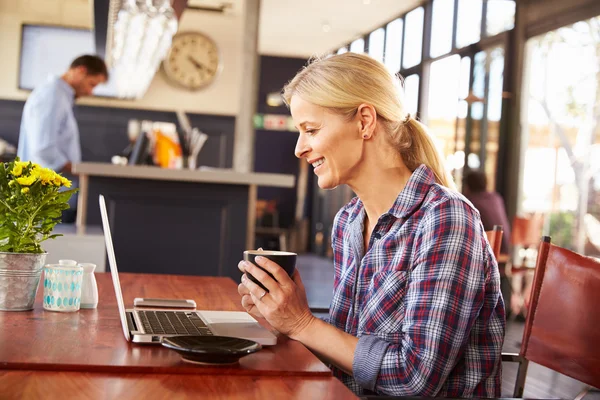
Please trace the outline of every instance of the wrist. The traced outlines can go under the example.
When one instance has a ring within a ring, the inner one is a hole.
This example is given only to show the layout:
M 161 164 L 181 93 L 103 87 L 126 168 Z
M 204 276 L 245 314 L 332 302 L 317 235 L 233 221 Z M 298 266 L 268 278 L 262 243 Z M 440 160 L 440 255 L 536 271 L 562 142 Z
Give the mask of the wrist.
M 296 331 L 288 336 L 292 339 L 304 343 L 305 343 L 308 338 L 313 334 L 311 333 L 320 320 L 313 315 L 312 313 L 308 312 L 308 314 L 304 317 L 299 325 L 299 327 Z

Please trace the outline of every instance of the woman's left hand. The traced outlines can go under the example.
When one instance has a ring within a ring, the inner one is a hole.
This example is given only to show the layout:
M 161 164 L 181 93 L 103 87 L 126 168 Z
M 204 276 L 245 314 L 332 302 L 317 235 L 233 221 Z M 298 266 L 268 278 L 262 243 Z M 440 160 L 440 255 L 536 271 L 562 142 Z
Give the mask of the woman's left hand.
M 250 262 L 243 261 L 243 269 L 252 275 L 268 289 L 268 293 L 252 281 L 244 274 L 241 281 L 249 291 L 255 305 L 268 322 L 277 330 L 293 339 L 297 338 L 302 331 L 311 324 L 314 319 L 307 302 L 306 292 L 299 274 L 296 269 L 291 278 L 278 264 L 266 258 L 258 256 L 254 259 L 259 265 L 274 276 L 275 280 L 262 270 Z

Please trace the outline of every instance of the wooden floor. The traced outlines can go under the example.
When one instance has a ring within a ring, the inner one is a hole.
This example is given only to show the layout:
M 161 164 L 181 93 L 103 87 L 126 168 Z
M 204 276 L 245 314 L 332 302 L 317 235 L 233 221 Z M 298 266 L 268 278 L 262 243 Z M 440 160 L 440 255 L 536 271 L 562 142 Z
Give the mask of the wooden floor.
M 297 267 L 301 274 L 302 279 L 307 291 L 307 295 L 311 308 L 320 309 L 328 309 L 333 285 L 333 266 L 331 260 L 311 255 L 300 255 L 298 258 Z M 587 385 L 536 364 L 530 363 L 529 367 L 524 396 L 526 398 L 548 398 L 573 399 Z M 504 347 L 504 351 L 518 353 L 524 327 L 524 323 L 513 321 L 508 321 Z M 509 398 L 512 393 L 516 375 L 517 365 L 506 362 L 503 366 L 503 380 L 502 395 Z M 600 400 L 600 392 L 594 391 L 585 396 L 585 400 Z

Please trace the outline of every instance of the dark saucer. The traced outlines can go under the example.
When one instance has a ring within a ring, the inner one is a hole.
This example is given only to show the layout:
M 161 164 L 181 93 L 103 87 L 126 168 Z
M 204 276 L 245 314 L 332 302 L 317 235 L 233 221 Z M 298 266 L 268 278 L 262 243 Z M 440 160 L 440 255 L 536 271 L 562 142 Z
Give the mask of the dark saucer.
M 196 364 L 208 365 L 219 365 L 234 364 L 238 362 L 240 358 L 258 351 L 263 347 L 259 344 L 250 340 L 232 337 L 218 336 L 175 336 L 163 338 L 162 345 L 179 353 L 182 357 L 184 361 Z

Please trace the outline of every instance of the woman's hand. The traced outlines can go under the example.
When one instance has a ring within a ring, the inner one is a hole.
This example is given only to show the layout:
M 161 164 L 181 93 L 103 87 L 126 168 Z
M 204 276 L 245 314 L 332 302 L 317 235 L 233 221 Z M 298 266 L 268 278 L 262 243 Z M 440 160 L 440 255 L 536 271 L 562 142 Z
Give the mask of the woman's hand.
M 244 274 L 242 278 L 242 284 L 238 287 L 238 291 L 242 296 L 242 305 L 250 314 L 262 316 L 277 330 L 293 339 L 297 338 L 301 332 L 309 326 L 315 318 L 309 310 L 305 289 L 297 269 L 290 278 L 287 274 L 278 264 L 266 258 L 258 256 L 254 259 L 260 266 L 273 275 L 275 279 L 271 278 L 267 273 L 250 262 L 240 261 L 239 269 L 251 274 L 268 289 L 268 293 L 252 281 Z
M 245 310 L 251 315 L 258 318 L 264 318 L 256 306 L 253 300 L 249 290 L 244 283 L 247 278 L 245 274 L 244 261 L 241 261 L 238 265 L 238 267 L 243 274 L 242 277 L 242 282 L 238 286 L 238 293 L 242 296 L 241 303 Z

